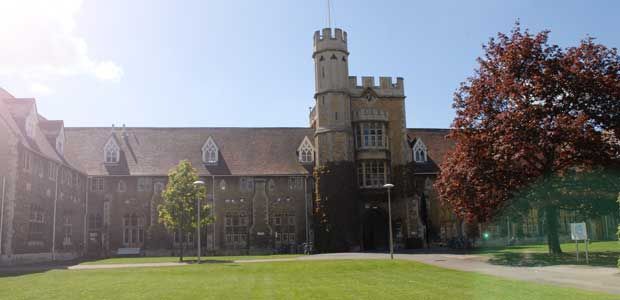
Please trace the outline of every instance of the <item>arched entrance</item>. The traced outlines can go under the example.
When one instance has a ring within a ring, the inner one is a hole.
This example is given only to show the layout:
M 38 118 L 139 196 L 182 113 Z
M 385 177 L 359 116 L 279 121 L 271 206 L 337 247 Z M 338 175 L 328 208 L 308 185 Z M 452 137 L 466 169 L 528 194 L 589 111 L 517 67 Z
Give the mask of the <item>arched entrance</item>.
M 376 207 L 372 207 L 365 211 L 363 219 L 363 246 L 365 251 L 386 251 L 388 248 L 388 219 L 387 212 L 380 208 Z

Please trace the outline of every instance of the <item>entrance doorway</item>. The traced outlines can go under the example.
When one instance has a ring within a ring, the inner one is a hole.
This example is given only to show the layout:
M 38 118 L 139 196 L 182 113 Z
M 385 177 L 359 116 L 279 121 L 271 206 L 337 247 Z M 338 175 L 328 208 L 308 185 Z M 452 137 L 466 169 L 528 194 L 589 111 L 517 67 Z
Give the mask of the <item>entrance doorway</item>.
M 388 216 L 386 211 L 378 207 L 373 207 L 366 210 L 363 219 L 363 246 L 365 251 L 386 251 L 388 248 L 389 239 L 388 226 Z

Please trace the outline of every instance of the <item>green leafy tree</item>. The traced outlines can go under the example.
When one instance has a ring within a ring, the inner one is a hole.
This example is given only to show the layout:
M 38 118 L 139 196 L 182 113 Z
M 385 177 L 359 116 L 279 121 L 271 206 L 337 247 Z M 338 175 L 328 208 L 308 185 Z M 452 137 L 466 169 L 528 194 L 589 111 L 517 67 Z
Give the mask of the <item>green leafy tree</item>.
M 210 208 L 204 200 L 206 193 L 205 185 L 194 185 L 195 181 L 199 180 L 197 172 L 188 160 L 183 160 L 173 169 L 169 171 L 168 178 L 168 183 L 162 194 L 164 202 L 158 206 L 159 222 L 163 224 L 168 230 L 175 232 L 181 237 L 187 236 L 187 233 L 195 233 L 199 221 L 202 227 L 214 221 L 210 214 Z M 198 199 L 202 200 L 201 203 L 201 220 L 197 220 L 197 207 Z M 183 251 L 185 243 L 181 242 L 179 261 L 183 261 Z M 186 239 L 181 238 L 182 242 Z

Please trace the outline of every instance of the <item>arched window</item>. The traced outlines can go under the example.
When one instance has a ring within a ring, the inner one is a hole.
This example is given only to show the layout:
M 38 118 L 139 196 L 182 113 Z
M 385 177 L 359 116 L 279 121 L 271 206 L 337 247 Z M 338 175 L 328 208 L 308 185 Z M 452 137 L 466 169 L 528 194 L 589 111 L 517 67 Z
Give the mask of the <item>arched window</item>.
M 421 139 L 417 139 L 413 147 L 413 151 L 414 161 L 418 163 L 423 163 L 427 161 L 427 149 L 425 145 L 422 141 Z
M 116 141 L 113 137 L 110 137 L 110 138 L 104 147 L 104 162 L 107 163 L 118 163 L 120 160 L 120 149 Z
M 223 179 L 222 179 L 219 184 L 220 188 L 222 191 L 226 190 L 226 181 Z
M 300 163 L 312 163 L 314 160 L 314 148 L 308 137 L 305 137 L 298 149 L 298 153 L 299 157 L 298 158 Z
M 209 164 L 214 164 L 218 162 L 218 154 L 219 150 L 217 146 L 211 137 L 209 137 L 205 143 L 202 148 L 202 158 L 204 163 Z

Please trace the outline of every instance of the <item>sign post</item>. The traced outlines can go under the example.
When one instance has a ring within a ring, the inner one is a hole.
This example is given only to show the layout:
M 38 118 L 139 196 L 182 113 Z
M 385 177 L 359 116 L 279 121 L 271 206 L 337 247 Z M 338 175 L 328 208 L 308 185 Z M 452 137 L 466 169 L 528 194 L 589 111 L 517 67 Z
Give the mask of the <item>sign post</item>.
M 585 222 L 580 222 L 582 223 L 572 223 L 570 224 L 571 228 L 571 239 L 575 241 L 576 245 L 576 252 L 577 262 L 579 262 L 579 241 L 584 241 L 585 245 L 585 250 L 586 264 L 589 264 L 588 245 L 588 241 L 587 230 Z

